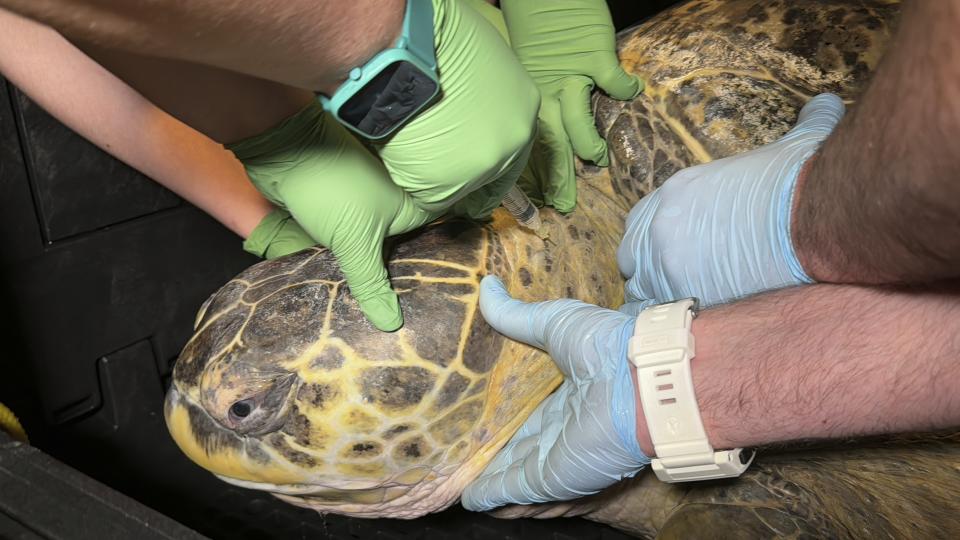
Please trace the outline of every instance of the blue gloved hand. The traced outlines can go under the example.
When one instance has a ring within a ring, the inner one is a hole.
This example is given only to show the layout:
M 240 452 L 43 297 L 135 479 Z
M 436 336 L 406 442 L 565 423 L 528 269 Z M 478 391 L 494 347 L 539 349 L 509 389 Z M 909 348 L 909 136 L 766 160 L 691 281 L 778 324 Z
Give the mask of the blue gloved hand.
M 702 307 L 719 304 L 766 290 L 813 282 L 800 265 L 792 244 L 790 227 L 794 193 L 799 172 L 844 115 L 844 106 L 840 98 L 831 94 L 822 94 L 812 99 L 801 111 L 797 125 L 780 140 L 749 152 L 682 170 L 637 204 L 627 217 L 627 229 L 617 254 L 619 268 L 627 279 L 625 312 L 632 313 L 647 304 L 664 302 L 686 297 L 699 297 Z
M 597 492 L 625 477 L 632 476 L 649 462 L 637 443 L 635 394 L 627 357 L 627 343 L 632 334 L 635 318 L 575 300 L 567 299 L 528 304 L 511 298 L 498 278 L 489 275 L 481 281 L 480 311 L 492 327 L 511 338 L 540 348 L 549 353 L 566 378 L 563 384 L 540 405 L 479 477 L 462 494 L 462 505 L 469 510 L 486 511 L 505 504 L 516 503 L 523 504 L 571 499 Z

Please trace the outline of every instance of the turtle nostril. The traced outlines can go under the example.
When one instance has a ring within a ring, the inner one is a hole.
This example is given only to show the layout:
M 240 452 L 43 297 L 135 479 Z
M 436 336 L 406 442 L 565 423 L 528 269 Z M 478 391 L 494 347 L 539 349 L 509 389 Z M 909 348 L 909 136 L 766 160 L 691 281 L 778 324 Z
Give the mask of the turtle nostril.
M 230 413 L 234 416 L 238 418 L 245 418 L 251 413 L 252 409 L 252 405 L 251 400 L 247 399 L 236 402 L 230 407 Z

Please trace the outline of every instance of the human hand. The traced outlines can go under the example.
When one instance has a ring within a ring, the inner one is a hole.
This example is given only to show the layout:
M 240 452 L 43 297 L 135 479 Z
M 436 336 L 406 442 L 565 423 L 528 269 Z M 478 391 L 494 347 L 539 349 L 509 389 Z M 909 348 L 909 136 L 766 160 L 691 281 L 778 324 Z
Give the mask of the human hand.
M 512 299 L 498 278 L 489 275 L 481 281 L 480 310 L 491 327 L 511 338 L 547 351 L 565 377 L 563 384 L 538 407 L 479 477 L 467 487 L 462 496 L 462 503 L 468 510 L 485 511 L 509 503 L 524 504 L 571 499 L 597 492 L 625 477 L 632 476 L 650 461 L 639 448 L 636 431 L 636 400 L 627 353 L 628 341 L 632 335 L 635 318 L 575 300 L 567 299 L 535 303 L 527 303 Z
M 244 250 L 254 255 L 268 259 L 276 258 L 300 251 L 313 246 L 317 243 L 296 221 L 287 210 L 276 208 L 265 216 L 253 230 L 243 244 Z
M 573 154 L 602 166 L 608 165 L 607 145 L 597 132 L 590 106 L 590 96 L 595 84 L 616 99 L 627 100 L 635 97 L 643 90 L 644 84 L 639 78 L 628 74 L 620 67 L 616 52 L 615 31 L 606 2 L 599 0 L 567 0 L 563 2 L 552 2 L 541 0 L 503 0 L 501 4 L 512 48 L 540 89 L 542 101 L 539 113 L 539 141 L 543 146 L 547 161 L 536 168 L 538 189 L 542 194 L 543 202 L 562 212 L 572 211 L 576 202 L 576 183 Z M 540 193 L 531 193 L 538 200 Z
M 304 235 L 329 248 L 338 261 L 351 293 L 370 322 L 383 331 L 397 330 L 403 322 L 397 295 L 391 288 L 383 258 L 383 242 L 386 236 L 398 234 L 414 229 L 438 217 L 439 213 L 426 211 L 413 204 L 409 196 L 393 183 L 383 165 L 338 123 L 324 113 L 319 104 L 315 103 L 273 130 L 231 146 L 257 188 L 273 203 L 288 210 L 296 222 L 286 218 L 283 210 L 272 213 L 264 220 L 245 245 L 261 256 L 278 256 L 307 247 Z
M 499 204 L 503 197 L 515 183 L 525 163 L 534 135 L 539 96 L 535 85 L 495 28 L 476 10 L 458 0 L 433 0 L 436 50 L 442 98 L 401 128 L 385 142 L 372 144 L 396 184 L 409 194 L 416 205 L 431 213 L 452 208 L 453 213 L 473 218 L 487 217 Z
M 697 297 L 704 307 L 729 301 L 763 291 L 813 282 L 798 262 L 791 239 L 791 216 L 798 175 L 843 116 L 844 106 L 841 99 L 831 94 L 820 94 L 804 106 L 793 129 L 777 141 L 749 152 L 682 170 L 670 178 L 658 189 L 641 200 L 631 211 L 626 222 L 626 232 L 617 252 L 618 267 L 626 278 L 626 312 L 632 313 L 647 304 L 664 302 L 686 297 Z

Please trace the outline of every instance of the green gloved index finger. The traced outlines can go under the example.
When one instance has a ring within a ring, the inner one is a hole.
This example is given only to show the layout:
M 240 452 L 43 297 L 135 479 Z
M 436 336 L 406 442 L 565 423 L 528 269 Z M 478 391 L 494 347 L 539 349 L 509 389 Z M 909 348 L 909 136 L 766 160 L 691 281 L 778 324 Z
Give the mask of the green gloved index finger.
M 383 258 L 383 244 L 390 221 L 396 210 L 364 194 L 364 177 L 355 177 L 355 182 L 361 185 L 336 197 L 329 193 L 315 192 L 307 182 L 308 178 L 290 178 L 282 188 L 292 214 L 317 242 L 327 247 L 336 258 L 352 295 L 357 301 L 362 312 L 373 325 L 382 331 L 393 331 L 402 326 L 403 321 L 397 296 L 391 288 Z
M 336 258 L 352 295 L 357 301 L 362 312 L 373 325 L 383 331 L 394 331 L 402 326 L 403 320 L 397 295 L 391 288 L 383 258 L 383 245 L 388 225 L 387 220 L 365 206 L 353 204 L 348 200 L 341 200 L 339 205 L 320 203 L 316 196 L 311 198 L 288 198 L 291 212 L 316 241 L 328 248 Z
M 590 74 L 597 86 L 609 95 L 615 99 L 622 100 L 630 100 L 637 97 L 645 88 L 645 84 L 643 80 L 637 76 L 627 73 L 616 60 L 615 54 L 612 60 L 603 64 L 596 72 Z
M 370 322 L 380 330 L 390 332 L 398 329 L 404 324 L 397 294 L 392 290 L 383 258 L 383 244 L 385 232 L 372 236 L 353 227 L 344 227 L 332 240 L 329 248 L 338 261 L 352 295 L 357 301 L 361 310 Z
M 375 159 L 350 138 L 330 145 L 338 157 L 332 161 L 326 152 L 321 152 L 286 172 L 286 176 L 278 187 L 278 193 L 295 219 L 316 241 L 330 249 L 337 260 L 351 293 L 370 322 L 380 330 L 391 331 L 398 329 L 403 321 L 397 296 L 391 289 L 383 258 L 383 242 L 391 223 L 396 217 L 402 205 L 402 191 L 390 182 Z
M 602 139 L 597 131 L 591 108 L 590 98 L 593 84 L 588 77 L 568 77 L 563 81 L 560 93 L 560 107 L 564 127 L 570 139 L 574 152 L 582 159 L 591 161 L 600 166 L 608 166 L 607 143 Z
M 544 195 L 544 202 L 565 213 L 574 210 L 577 198 L 577 183 L 574 167 L 573 150 L 564 125 L 560 101 L 553 98 L 545 98 L 541 105 L 539 131 L 537 141 L 531 161 L 534 173 L 545 175 L 539 182 Z

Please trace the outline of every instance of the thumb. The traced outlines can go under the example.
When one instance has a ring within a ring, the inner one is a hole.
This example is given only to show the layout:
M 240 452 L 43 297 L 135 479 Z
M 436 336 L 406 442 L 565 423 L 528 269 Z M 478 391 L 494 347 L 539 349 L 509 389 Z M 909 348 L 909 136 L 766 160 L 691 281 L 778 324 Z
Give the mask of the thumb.
M 536 323 L 543 310 L 538 308 L 539 304 L 528 303 L 512 298 L 500 278 L 489 274 L 483 278 L 480 285 L 480 298 L 479 303 L 481 312 L 484 318 L 494 329 L 510 338 L 533 346 L 545 350 L 545 337 L 544 326 Z
M 603 69 L 593 76 L 594 83 L 610 96 L 615 99 L 622 100 L 630 100 L 635 98 L 644 90 L 645 86 L 644 81 L 637 76 L 629 74 L 614 60 Z
M 600 311 L 608 311 L 578 300 L 566 299 L 529 303 L 512 298 L 499 278 L 492 276 L 485 276 L 480 285 L 480 309 L 483 316 L 494 329 L 512 339 L 540 348 L 550 354 L 555 364 L 566 377 L 575 377 L 587 358 L 582 353 L 581 347 L 590 344 L 588 322 Z
M 784 138 L 808 135 L 824 138 L 829 135 L 844 115 L 845 107 L 841 99 L 833 94 L 826 93 L 815 96 L 800 111 L 796 125 Z

